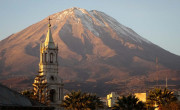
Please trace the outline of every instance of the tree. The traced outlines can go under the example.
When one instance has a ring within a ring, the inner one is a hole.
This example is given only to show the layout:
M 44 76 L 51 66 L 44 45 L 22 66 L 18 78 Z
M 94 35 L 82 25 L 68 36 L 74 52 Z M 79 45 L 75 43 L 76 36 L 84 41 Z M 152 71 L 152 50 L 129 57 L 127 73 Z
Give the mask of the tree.
M 70 110 L 71 109 L 80 110 L 81 108 L 80 102 L 80 98 L 82 94 L 81 91 L 75 92 L 76 91 L 72 91 L 70 94 L 66 95 L 65 101 L 64 99 L 61 105 L 63 107 Z
M 87 94 L 83 94 L 82 98 L 83 100 L 83 104 L 82 102 L 83 108 L 88 109 L 94 110 L 95 109 L 99 108 L 103 108 L 103 104 L 102 101 L 99 100 L 101 99 L 94 94 L 93 94 L 85 93 Z
M 27 90 L 21 91 L 21 94 L 31 99 L 35 100 L 35 98 L 33 90 L 31 89 L 32 90 Z
M 103 108 L 103 104 L 100 100 L 100 98 L 95 95 L 94 95 L 87 93 L 83 93 L 80 91 L 72 91 L 71 93 L 66 96 L 65 101 L 64 99 L 61 105 L 63 107 L 68 110 L 92 110 L 100 108 Z
M 133 95 L 130 95 L 126 97 L 124 95 L 122 98 L 118 98 L 116 102 L 114 107 L 111 109 L 116 110 L 145 110 L 145 104 Z
M 171 102 L 170 104 L 166 104 L 166 105 L 161 107 L 162 110 L 180 110 L 180 102 L 176 101 L 177 102 Z
M 159 88 L 156 88 L 154 89 L 150 91 L 149 90 L 149 94 L 147 98 L 148 99 L 148 103 L 150 107 L 154 106 L 156 103 L 157 107 L 164 106 L 172 102 L 177 100 L 175 96 L 174 96 L 172 91 L 170 91 L 166 88 L 163 90 Z
M 47 88 L 47 84 L 45 80 L 44 75 L 37 75 L 33 84 L 34 90 L 33 89 L 34 93 L 34 99 L 40 102 L 41 103 L 48 104 L 50 102 L 49 97 L 49 93 L 48 95 L 49 90 Z

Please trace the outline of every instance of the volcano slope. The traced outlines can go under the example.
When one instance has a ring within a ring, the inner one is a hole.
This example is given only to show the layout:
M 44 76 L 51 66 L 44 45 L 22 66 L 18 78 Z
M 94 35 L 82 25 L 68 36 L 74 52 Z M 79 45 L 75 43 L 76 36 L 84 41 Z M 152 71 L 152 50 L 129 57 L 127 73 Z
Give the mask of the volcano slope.
M 52 27 L 52 35 L 55 43 L 57 43 L 59 48 L 59 76 L 63 78 L 65 83 L 65 88 L 69 90 L 76 89 L 74 90 L 80 89 L 89 92 L 95 92 L 102 95 L 106 94 L 111 91 L 117 91 L 121 92 L 133 90 L 144 90 L 156 84 L 165 84 L 165 78 L 168 77 L 168 83 L 172 85 L 178 85 L 180 81 L 180 56 L 175 55 L 165 50 L 140 36 L 131 29 L 121 24 L 113 18 L 102 12 L 94 10 L 90 11 L 79 8 L 71 8 L 49 16 L 41 21 L 30 26 L 23 30 L 8 37 L 0 42 L 0 82 L 11 87 L 19 89 L 32 87 L 33 79 L 37 73 L 39 60 L 39 52 L 40 42 L 44 42 L 48 27 L 48 23 L 47 19 L 50 17 L 52 19 L 51 23 Z M 158 69 L 155 59 L 158 58 Z

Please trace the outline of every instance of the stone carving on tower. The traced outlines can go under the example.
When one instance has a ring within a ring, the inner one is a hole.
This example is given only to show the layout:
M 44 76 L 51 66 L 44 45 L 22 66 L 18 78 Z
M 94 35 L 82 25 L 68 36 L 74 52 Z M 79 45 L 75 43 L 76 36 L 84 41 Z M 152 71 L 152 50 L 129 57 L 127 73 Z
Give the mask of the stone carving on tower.
M 50 21 L 51 19 L 49 18 L 48 30 L 46 38 L 44 43 L 41 43 L 40 48 L 40 55 L 39 72 L 39 76 L 38 74 L 34 81 L 34 89 L 38 92 L 36 94 L 40 94 L 39 92 L 43 92 L 41 97 L 46 97 L 45 100 L 45 101 L 49 100 L 49 105 L 52 106 L 56 107 L 60 106 L 61 103 L 63 99 L 63 83 L 62 79 L 58 76 L 58 46 L 54 44 L 54 43 L 51 32 L 51 26 Z M 42 87 L 38 86 L 40 83 L 42 84 Z M 36 85 L 37 85 L 37 87 L 35 87 Z M 43 89 L 43 90 L 40 89 L 44 88 Z

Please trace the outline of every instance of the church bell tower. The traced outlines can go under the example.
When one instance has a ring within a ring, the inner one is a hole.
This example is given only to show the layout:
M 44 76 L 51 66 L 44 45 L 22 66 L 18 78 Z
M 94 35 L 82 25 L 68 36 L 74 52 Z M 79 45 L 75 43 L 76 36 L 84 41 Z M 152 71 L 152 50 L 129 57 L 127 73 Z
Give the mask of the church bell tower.
M 52 106 L 56 107 L 59 106 L 63 99 L 63 83 L 62 79 L 58 76 L 58 46 L 54 43 L 51 32 L 51 26 L 50 21 L 51 19 L 49 18 L 48 30 L 45 41 L 44 43 L 41 43 L 40 48 L 40 55 L 39 72 L 39 76 L 43 76 L 44 80 L 43 82 L 46 83 L 46 90 L 49 91 L 45 94 L 49 97 L 50 101 L 49 105 Z

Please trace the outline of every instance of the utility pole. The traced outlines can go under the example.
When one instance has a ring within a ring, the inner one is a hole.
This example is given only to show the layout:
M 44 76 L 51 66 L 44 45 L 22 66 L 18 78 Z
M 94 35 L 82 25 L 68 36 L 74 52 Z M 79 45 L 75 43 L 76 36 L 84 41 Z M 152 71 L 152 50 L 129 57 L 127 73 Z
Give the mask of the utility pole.
M 158 72 L 159 68 L 158 63 L 158 58 L 156 56 L 156 67 L 157 79 L 157 87 L 159 87 L 159 82 L 158 84 L 159 77 Z
M 167 74 L 166 77 L 166 89 L 168 87 L 167 82 Z

